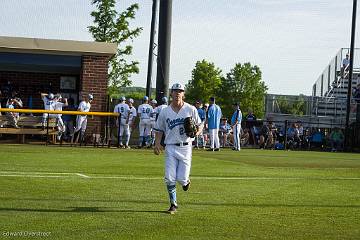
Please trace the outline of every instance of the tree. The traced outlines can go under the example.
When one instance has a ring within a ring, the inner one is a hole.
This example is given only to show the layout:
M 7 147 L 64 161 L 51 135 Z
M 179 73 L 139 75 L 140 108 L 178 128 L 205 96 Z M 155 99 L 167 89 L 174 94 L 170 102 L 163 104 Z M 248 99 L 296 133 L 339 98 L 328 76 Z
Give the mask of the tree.
M 222 85 L 219 94 L 221 100 L 221 104 L 223 111 L 224 116 L 231 116 L 233 110 L 232 105 L 236 102 L 240 103 L 240 107 L 244 113 L 249 109 L 252 109 L 254 113 L 258 116 L 263 116 L 264 112 L 264 98 L 268 89 L 264 82 L 261 79 L 262 75 L 260 70 L 258 66 L 253 66 L 249 63 L 241 64 L 237 63 L 234 68 L 230 70 L 230 71 L 222 81 Z
M 280 113 L 285 114 L 299 115 L 301 116 L 306 114 L 306 105 L 305 100 L 303 95 L 299 95 L 301 96 L 291 98 L 291 99 L 285 96 L 278 96 L 276 100 L 278 108 Z
M 131 75 L 139 72 L 138 66 L 139 62 L 135 61 L 128 62 L 125 57 L 132 54 L 132 47 L 127 41 L 131 41 L 139 35 L 143 28 L 139 27 L 134 29 L 130 29 L 130 20 L 134 19 L 136 10 L 139 8 L 138 4 L 133 4 L 124 11 L 119 14 L 115 8 L 116 0 L 92 0 L 92 4 L 96 6 L 96 10 L 90 13 L 93 18 L 94 16 L 94 26 L 90 26 L 87 28 L 97 42 L 103 42 L 118 43 L 118 48 L 117 52 L 109 61 L 110 68 L 109 69 L 109 80 L 108 85 L 110 86 L 109 91 L 115 91 L 121 87 L 130 86 L 132 83 L 130 79 Z
M 186 98 L 188 102 L 193 102 L 197 100 L 208 101 L 211 96 L 216 96 L 217 93 L 221 85 L 221 72 L 222 72 L 219 68 L 215 67 L 214 63 L 210 63 L 205 60 L 197 61 L 195 67 L 192 71 L 192 77 L 188 84 L 186 84 Z

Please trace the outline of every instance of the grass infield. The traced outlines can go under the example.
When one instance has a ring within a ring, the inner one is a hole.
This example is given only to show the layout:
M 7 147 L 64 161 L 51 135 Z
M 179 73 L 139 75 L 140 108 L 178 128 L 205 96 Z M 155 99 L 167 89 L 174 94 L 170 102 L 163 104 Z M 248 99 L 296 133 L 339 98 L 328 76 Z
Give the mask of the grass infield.
M 178 197 L 179 209 L 175 215 L 170 215 L 165 212 L 169 206 L 167 193 L 163 180 L 163 154 L 157 157 L 149 150 L 130 150 L 98 148 L 78 148 L 24 145 L 0 145 L 0 239 L 28 238 L 55 239 L 253 239 L 360 239 L 360 154 L 254 150 L 210 152 L 195 150 L 193 154 L 192 183 L 190 190 L 184 193 L 178 185 Z

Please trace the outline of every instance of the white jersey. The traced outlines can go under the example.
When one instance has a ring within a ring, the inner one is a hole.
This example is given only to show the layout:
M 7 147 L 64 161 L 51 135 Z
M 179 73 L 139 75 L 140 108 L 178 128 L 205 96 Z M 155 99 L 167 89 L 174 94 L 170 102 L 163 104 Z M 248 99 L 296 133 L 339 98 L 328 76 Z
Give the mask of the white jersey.
M 153 109 L 151 105 L 145 103 L 141 105 L 140 105 L 138 109 L 138 113 L 140 117 L 140 119 L 150 119 L 152 111 L 153 111 Z
M 54 110 L 54 105 L 56 102 L 57 101 L 51 100 L 47 97 L 45 95 L 42 99 L 44 103 L 44 109 L 47 110 Z
M 126 119 L 128 115 L 130 110 L 128 105 L 125 103 L 120 103 L 116 105 L 114 109 L 114 113 L 119 113 L 121 114 L 121 118 Z
M 63 109 L 63 105 L 66 103 L 58 102 L 54 102 L 53 105 L 54 110 L 57 111 L 62 111 Z M 62 114 L 57 114 L 58 117 L 62 116 Z
M 154 108 L 153 108 L 151 113 L 150 116 L 150 120 L 154 122 L 156 121 L 157 109 L 157 107 L 156 107 Z
M 90 103 L 85 101 L 81 101 L 79 105 L 78 110 L 82 112 L 89 112 L 91 107 L 91 104 Z M 82 116 L 83 115 L 79 115 L 77 116 L 81 118 L 85 118 L 87 117 L 86 115 Z
M 168 107 L 168 105 L 166 104 L 165 104 L 158 106 L 156 109 L 156 114 L 159 115 L 164 108 Z
M 131 107 L 131 109 L 129 106 L 129 121 L 133 121 L 136 117 L 137 115 L 137 111 L 135 107 Z
M 163 132 L 165 135 L 165 139 L 164 144 L 176 144 L 190 142 L 194 140 L 187 136 L 185 132 L 184 125 L 184 119 L 187 117 L 192 117 L 198 127 L 201 123 L 201 120 L 195 107 L 185 102 L 183 106 L 178 113 L 174 112 L 171 106 L 169 106 L 163 109 L 158 117 L 154 130 Z

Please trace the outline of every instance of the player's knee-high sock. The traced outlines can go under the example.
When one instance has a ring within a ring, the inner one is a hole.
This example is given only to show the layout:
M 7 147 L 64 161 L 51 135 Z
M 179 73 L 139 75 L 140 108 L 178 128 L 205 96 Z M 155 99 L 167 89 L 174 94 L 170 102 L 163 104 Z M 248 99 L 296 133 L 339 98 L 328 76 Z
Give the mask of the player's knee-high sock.
M 129 145 L 130 135 L 125 135 L 126 142 L 125 145 L 128 146 Z
M 143 143 L 144 138 L 145 137 L 141 136 L 139 138 L 139 146 L 141 147 Z
M 167 189 L 169 194 L 170 204 L 173 204 L 177 206 L 176 191 L 176 185 L 167 185 Z

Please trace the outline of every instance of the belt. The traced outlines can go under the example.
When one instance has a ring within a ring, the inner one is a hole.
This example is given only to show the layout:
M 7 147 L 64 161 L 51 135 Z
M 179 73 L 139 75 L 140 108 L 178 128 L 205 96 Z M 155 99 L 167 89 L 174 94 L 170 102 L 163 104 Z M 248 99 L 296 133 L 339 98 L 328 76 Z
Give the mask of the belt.
M 169 145 L 183 146 L 186 146 L 190 144 L 189 142 L 184 142 L 186 143 L 182 143 L 170 144 Z

